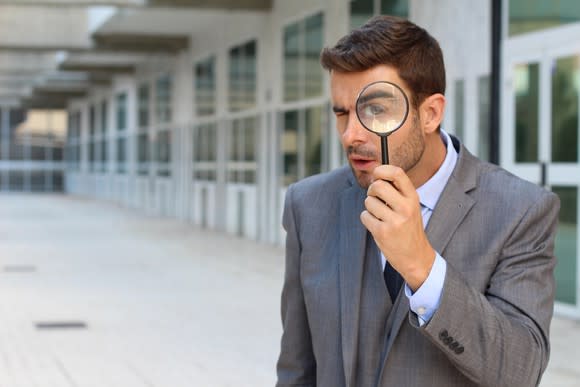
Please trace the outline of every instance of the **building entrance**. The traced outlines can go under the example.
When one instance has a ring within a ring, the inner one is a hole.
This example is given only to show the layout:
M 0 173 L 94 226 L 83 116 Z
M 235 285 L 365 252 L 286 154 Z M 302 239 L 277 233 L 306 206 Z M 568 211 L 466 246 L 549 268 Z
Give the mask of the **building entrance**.
M 560 222 L 556 242 L 556 313 L 580 317 L 580 271 L 578 245 L 579 236 L 578 219 L 580 176 L 579 144 L 580 78 L 580 43 L 576 38 L 580 32 L 580 25 L 569 25 L 548 30 L 507 39 L 503 48 L 503 68 L 501 162 L 504 167 L 527 180 L 544 185 L 559 195 L 561 201 Z

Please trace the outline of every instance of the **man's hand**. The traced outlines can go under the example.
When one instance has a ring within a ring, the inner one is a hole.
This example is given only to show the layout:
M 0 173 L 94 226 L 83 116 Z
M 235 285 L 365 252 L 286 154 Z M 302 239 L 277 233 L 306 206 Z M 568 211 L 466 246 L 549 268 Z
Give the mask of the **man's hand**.
M 410 179 L 401 168 L 390 165 L 382 165 L 374 169 L 373 176 L 374 180 L 369 187 L 365 201 L 366 210 L 361 213 L 361 220 L 364 225 L 372 234 L 379 248 L 394 269 L 399 272 L 414 293 L 428 277 L 435 258 L 435 252 L 428 240 L 424 230 L 418 194 Z

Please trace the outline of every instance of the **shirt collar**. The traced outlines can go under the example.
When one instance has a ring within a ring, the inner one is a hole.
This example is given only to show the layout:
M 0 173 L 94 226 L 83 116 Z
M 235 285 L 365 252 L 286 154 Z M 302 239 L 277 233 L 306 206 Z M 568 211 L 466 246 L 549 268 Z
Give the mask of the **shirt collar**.
M 452 143 L 450 136 L 445 131 L 441 129 L 440 132 L 441 139 L 446 146 L 446 156 L 442 164 L 435 174 L 426 182 L 417 189 L 421 204 L 429 209 L 433 211 L 445 186 L 451 175 L 457 161 L 458 155 Z

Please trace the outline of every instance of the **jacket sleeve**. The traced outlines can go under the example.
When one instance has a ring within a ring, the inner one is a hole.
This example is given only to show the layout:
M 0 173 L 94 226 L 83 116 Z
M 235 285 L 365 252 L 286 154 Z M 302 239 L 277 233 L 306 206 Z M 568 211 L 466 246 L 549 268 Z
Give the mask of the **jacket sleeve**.
M 301 248 L 296 223 L 292 200 L 292 185 L 288 190 L 286 196 L 283 217 L 283 225 L 286 231 L 286 239 L 285 272 L 281 301 L 281 310 L 283 330 L 280 353 L 277 364 L 277 387 L 296 386 L 314 387 L 316 383 L 316 364 L 312 348 L 310 332 L 302 288 L 300 272 Z
M 483 294 L 469 284 L 458 270 L 448 263 L 440 306 L 428 323 L 419 329 L 416 317 L 412 312 L 409 321 L 432 341 L 465 376 L 482 386 L 505 387 L 532 386 L 537 385 L 547 365 L 549 356 L 549 327 L 552 316 L 555 288 L 553 273 L 555 264 L 554 251 L 554 241 L 560 202 L 555 194 L 545 193 L 527 209 L 504 244 L 487 289 Z

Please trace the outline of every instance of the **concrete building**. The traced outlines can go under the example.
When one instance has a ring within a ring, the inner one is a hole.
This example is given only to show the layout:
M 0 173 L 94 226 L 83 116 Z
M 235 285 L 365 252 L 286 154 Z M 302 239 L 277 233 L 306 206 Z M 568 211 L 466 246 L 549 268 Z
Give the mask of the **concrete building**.
M 112 201 L 152 215 L 166 216 L 268 243 L 283 243 L 280 215 L 286 186 L 297 179 L 336 167 L 344 162 L 329 104 L 328 75 L 318 66 L 319 51 L 374 14 L 387 13 L 407 17 L 428 29 L 440 42 L 446 59 L 448 108 L 443 128 L 459 136 L 471 151 L 486 160 L 495 150 L 503 167 L 529 180 L 548 186 L 562 197 L 561 224 L 557 242 L 557 313 L 580 318 L 580 271 L 578 247 L 578 188 L 580 184 L 578 121 L 580 77 L 580 5 L 574 1 L 544 2 L 537 0 L 437 0 L 293 0 L 0 0 L 0 186 L 2 190 L 49 190 L 63 187 L 64 192 Z M 490 141 L 490 119 L 492 78 L 492 3 L 501 8 L 501 80 L 497 83 L 501 103 L 498 146 Z M 32 113 L 44 117 L 45 143 L 30 140 L 43 130 L 31 130 Z M 57 149 L 63 142 L 59 114 L 64 109 L 69 118 L 64 159 Z M 10 154 L 20 145 L 19 159 Z M 33 157 L 40 146 L 43 156 Z

